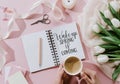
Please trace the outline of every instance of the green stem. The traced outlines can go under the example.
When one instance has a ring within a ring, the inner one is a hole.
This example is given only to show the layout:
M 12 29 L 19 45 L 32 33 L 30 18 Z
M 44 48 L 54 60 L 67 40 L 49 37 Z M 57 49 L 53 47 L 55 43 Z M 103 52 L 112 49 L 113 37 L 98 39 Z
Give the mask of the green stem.
M 111 60 L 120 60 L 120 58 L 108 58 Z

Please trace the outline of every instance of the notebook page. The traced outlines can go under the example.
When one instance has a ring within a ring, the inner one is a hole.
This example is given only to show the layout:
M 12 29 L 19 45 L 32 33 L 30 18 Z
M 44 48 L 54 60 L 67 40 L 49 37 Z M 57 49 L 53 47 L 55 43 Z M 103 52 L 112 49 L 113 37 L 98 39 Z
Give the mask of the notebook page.
M 85 57 L 82 46 L 78 32 L 77 28 L 76 23 L 69 23 L 71 24 L 62 25 L 64 26 L 59 26 L 59 27 L 52 30 L 52 31 L 54 38 L 54 39 L 56 43 L 59 55 L 60 60 L 62 61 L 68 56 L 77 56 L 81 59 L 84 59 Z
M 46 32 L 44 31 L 40 32 L 39 32 L 23 36 L 22 39 L 24 49 L 26 58 L 27 58 L 28 64 L 31 72 L 33 72 L 44 69 L 49 68 L 54 66 L 54 64 L 53 60 L 49 46 L 48 40 L 47 39 Z M 40 66 L 39 63 L 39 53 L 38 49 L 39 51 L 39 47 L 38 40 L 40 38 L 42 38 L 42 51 L 41 49 L 42 53 L 42 55 L 41 59 L 42 57 L 41 61 L 42 61 Z

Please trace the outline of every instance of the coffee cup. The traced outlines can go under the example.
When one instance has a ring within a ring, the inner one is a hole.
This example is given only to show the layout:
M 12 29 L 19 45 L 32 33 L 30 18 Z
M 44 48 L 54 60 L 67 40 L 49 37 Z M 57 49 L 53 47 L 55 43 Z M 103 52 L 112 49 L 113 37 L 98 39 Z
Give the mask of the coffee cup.
M 82 72 L 83 65 L 81 59 L 79 57 L 75 56 L 71 56 L 67 57 L 64 61 L 63 66 L 65 72 L 69 75 L 76 75 Z

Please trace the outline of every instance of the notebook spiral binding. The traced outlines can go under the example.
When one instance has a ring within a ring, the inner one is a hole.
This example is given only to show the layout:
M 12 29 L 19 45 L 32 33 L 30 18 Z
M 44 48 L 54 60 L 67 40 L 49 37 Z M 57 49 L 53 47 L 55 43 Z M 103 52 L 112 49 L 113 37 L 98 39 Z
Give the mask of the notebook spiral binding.
M 47 30 L 46 33 L 48 40 L 48 41 L 50 48 L 53 58 L 53 59 L 55 66 L 58 66 L 60 64 L 60 60 L 59 59 L 58 54 L 55 43 L 53 35 L 51 30 Z

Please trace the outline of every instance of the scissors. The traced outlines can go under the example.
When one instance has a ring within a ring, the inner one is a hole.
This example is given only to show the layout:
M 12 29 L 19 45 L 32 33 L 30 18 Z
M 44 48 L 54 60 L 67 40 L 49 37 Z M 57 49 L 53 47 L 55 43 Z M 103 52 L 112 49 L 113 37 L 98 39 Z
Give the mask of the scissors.
M 50 24 L 51 23 L 51 19 L 50 21 L 49 18 L 48 14 L 44 14 L 43 17 L 43 19 L 42 20 L 38 20 L 30 25 L 38 24 L 40 22 L 46 24 Z

